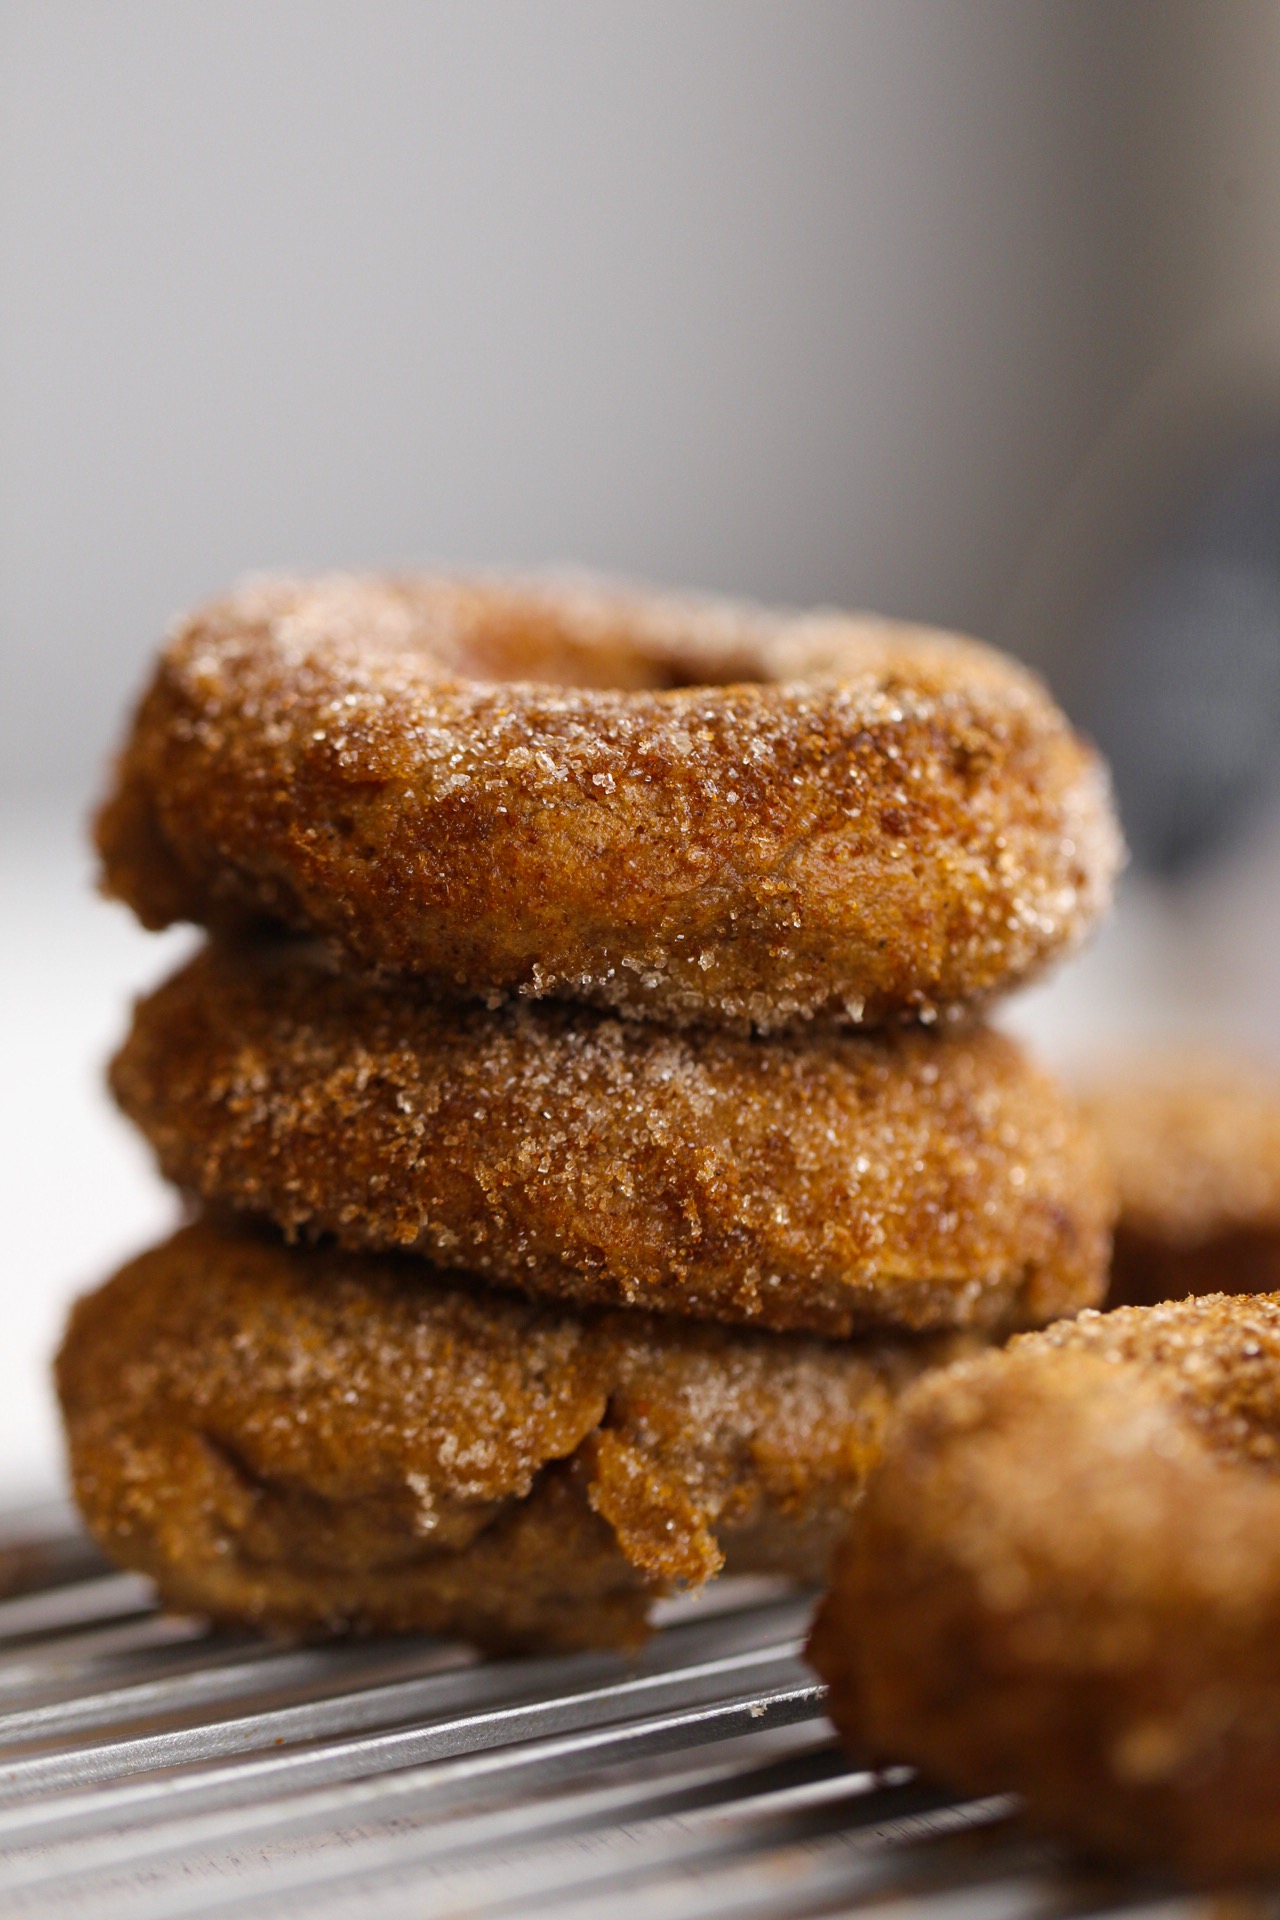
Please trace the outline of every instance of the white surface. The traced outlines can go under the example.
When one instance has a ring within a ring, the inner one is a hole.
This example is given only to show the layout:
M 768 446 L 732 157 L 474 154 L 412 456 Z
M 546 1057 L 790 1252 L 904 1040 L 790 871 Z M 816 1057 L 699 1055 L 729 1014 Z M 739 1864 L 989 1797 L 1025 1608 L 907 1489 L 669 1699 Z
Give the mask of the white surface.
M 102 1087 L 102 1066 L 126 1027 L 130 998 L 170 970 L 195 939 L 188 931 L 155 937 L 139 931 L 126 912 L 95 897 L 83 821 L 48 808 L 0 815 L 0 1040 L 0 1166 L 3 1182 L 3 1340 L 0 1344 L 0 1496 L 44 1492 L 58 1483 L 62 1464 L 47 1370 L 69 1300 L 174 1223 L 179 1208 L 152 1172 L 146 1149 L 116 1113 Z M 1001 1021 L 1028 1036 L 1067 1077 L 1133 1043 L 1167 1036 L 1226 1039 L 1257 1053 L 1280 1055 L 1280 1032 L 1272 983 L 1280 944 L 1280 820 L 1272 820 L 1211 879 L 1178 897 L 1130 886 L 1121 912 L 1084 956 L 1001 1011 Z
M 0 816 L 0 1062 L 0 1187 L 2 1206 L 0 1342 L 0 1497 L 45 1492 L 59 1483 L 61 1460 L 48 1367 L 67 1305 L 75 1294 L 106 1276 L 120 1259 L 158 1235 L 176 1215 L 177 1204 L 150 1171 L 146 1150 L 115 1113 L 102 1086 L 102 1065 L 124 1031 L 131 995 L 157 978 L 190 943 L 190 935 L 147 936 L 123 910 L 96 899 L 82 822 L 68 813 L 46 808 Z
M 1027 1037 L 1048 1062 L 1071 1080 L 1105 1067 L 1127 1051 L 1154 1046 L 1219 1046 L 1280 1067 L 1280 1002 L 1276 990 L 1280 935 L 1280 797 L 1213 870 L 1173 890 L 1129 877 L 1122 886 L 1118 911 L 1082 955 L 1065 966 L 1046 983 L 1017 997 L 999 1012 L 1000 1023 Z
M 113 733 L 123 696 L 172 613 L 249 569 L 341 565 L 572 562 L 807 603 L 824 598 L 986 628 L 1045 516 L 1118 397 L 1097 365 L 1123 307 L 1105 238 L 1116 166 L 1105 136 L 1109 22 L 1091 7 L 940 0 L 362 0 L 0 0 L 0 634 L 8 675 L 0 711 L 0 781 L 40 780 L 59 758 L 80 779 Z

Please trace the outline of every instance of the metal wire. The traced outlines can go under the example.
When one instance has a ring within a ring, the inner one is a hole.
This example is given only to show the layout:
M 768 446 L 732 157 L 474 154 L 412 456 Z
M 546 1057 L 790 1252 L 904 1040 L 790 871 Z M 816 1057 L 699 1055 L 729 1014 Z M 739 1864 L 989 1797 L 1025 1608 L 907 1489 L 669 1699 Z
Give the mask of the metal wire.
M 872 1774 L 841 1755 L 823 1715 L 821 1689 L 800 1657 L 808 1604 L 768 1582 L 725 1582 L 700 1599 L 667 1604 L 652 1642 L 636 1660 L 596 1654 L 484 1663 L 453 1643 L 413 1639 L 304 1650 L 233 1637 L 155 1611 L 145 1582 L 107 1571 L 61 1509 L 0 1516 L 0 1856 L 0 1913 L 143 1920 L 182 1915 L 377 1920 L 556 1915 L 558 1920 L 778 1920 L 778 1916 L 927 1915 L 936 1920 L 1064 1920 L 1067 1915 L 1194 1916 L 1211 1909 L 1156 1886 L 1084 1879 L 1019 1831 L 1008 1799 L 957 1802 L 923 1787 L 905 1770 Z

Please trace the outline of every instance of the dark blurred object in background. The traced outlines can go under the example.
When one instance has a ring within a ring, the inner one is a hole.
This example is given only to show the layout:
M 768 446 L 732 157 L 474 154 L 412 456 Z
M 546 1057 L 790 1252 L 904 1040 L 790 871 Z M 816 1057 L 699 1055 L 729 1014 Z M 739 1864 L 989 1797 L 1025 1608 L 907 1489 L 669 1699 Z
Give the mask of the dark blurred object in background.
M 1065 488 L 1013 586 L 998 637 L 1034 658 L 1114 761 L 1121 808 L 1138 868 L 1183 881 L 1255 833 L 1280 768 L 1280 6 L 1273 0 L 1117 0 L 1087 14 L 1097 39 L 1098 86 L 1110 100 L 1107 209 L 1096 214 L 1107 235 L 1109 270 L 1097 322 L 1107 341 L 1105 378 L 1114 384 L 1111 415 Z
M 1123 818 L 1134 857 L 1146 867 L 1175 877 L 1214 855 L 1230 838 L 1250 809 L 1272 792 L 1280 746 L 1280 451 L 1280 445 L 1213 479 L 1170 529 L 1160 550 L 1135 563 L 1128 579 L 1121 580 L 1065 677 L 1076 713 L 1112 761 Z

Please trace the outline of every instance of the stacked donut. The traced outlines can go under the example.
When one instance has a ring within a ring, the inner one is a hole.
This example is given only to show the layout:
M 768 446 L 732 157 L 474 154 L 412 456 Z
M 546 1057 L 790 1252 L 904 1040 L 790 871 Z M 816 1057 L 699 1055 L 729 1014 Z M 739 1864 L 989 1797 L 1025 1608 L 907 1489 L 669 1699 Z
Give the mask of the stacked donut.
M 173 636 L 138 712 L 98 832 L 107 888 L 154 928 L 189 919 L 210 930 L 204 950 L 138 1008 L 111 1085 L 196 1217 L 76 1308 L 57 1368 L 78 1501 L 103 1548 L 183 1607 L 292 1632 L 447 1629 L 493 1647 L 628 1642 L 656 1595 L 732 1568 L 818 1579 L 858 1497 L 895 1397 L 919 1373 L 978 1345 L 1090 1305 L 1106 1281 L 1111 1190 L 1069 1102 L 977 1010 L 1078 942 L 1105 906 L 1121 850 L 1103 770 L 1032 677 L 988 649 L 928 632 L 827 615 L 798 618 L 572 586 L 334 579 L 256 584 L 195 614 Z

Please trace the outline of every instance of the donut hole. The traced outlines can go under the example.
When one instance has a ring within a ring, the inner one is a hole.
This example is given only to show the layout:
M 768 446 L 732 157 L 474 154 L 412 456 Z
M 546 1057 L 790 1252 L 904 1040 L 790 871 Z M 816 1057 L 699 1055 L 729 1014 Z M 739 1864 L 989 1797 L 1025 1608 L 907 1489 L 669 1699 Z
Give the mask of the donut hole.
M 458 587 L 424 639 L 437 658 L 468 678 L 495 683 L 521 682 L 613 692 L 662 691 L 769 679 L 762 641 L 744 618 L 692 603 L 642 607 L 619 598 L 571 591 L 547 593 Z
M 469 678 L 492 683 L 531 682 L 552 686 L 612 692 L 667 691 L 704 686 L 711 687 L 764 679 L 760 661 L 743 653 L 722 659 L 697 659 L 645 649 L 620 635 L 608 635 L 589 641 L 540 621 L 472 635 L 457 650 L 457 667 Z

